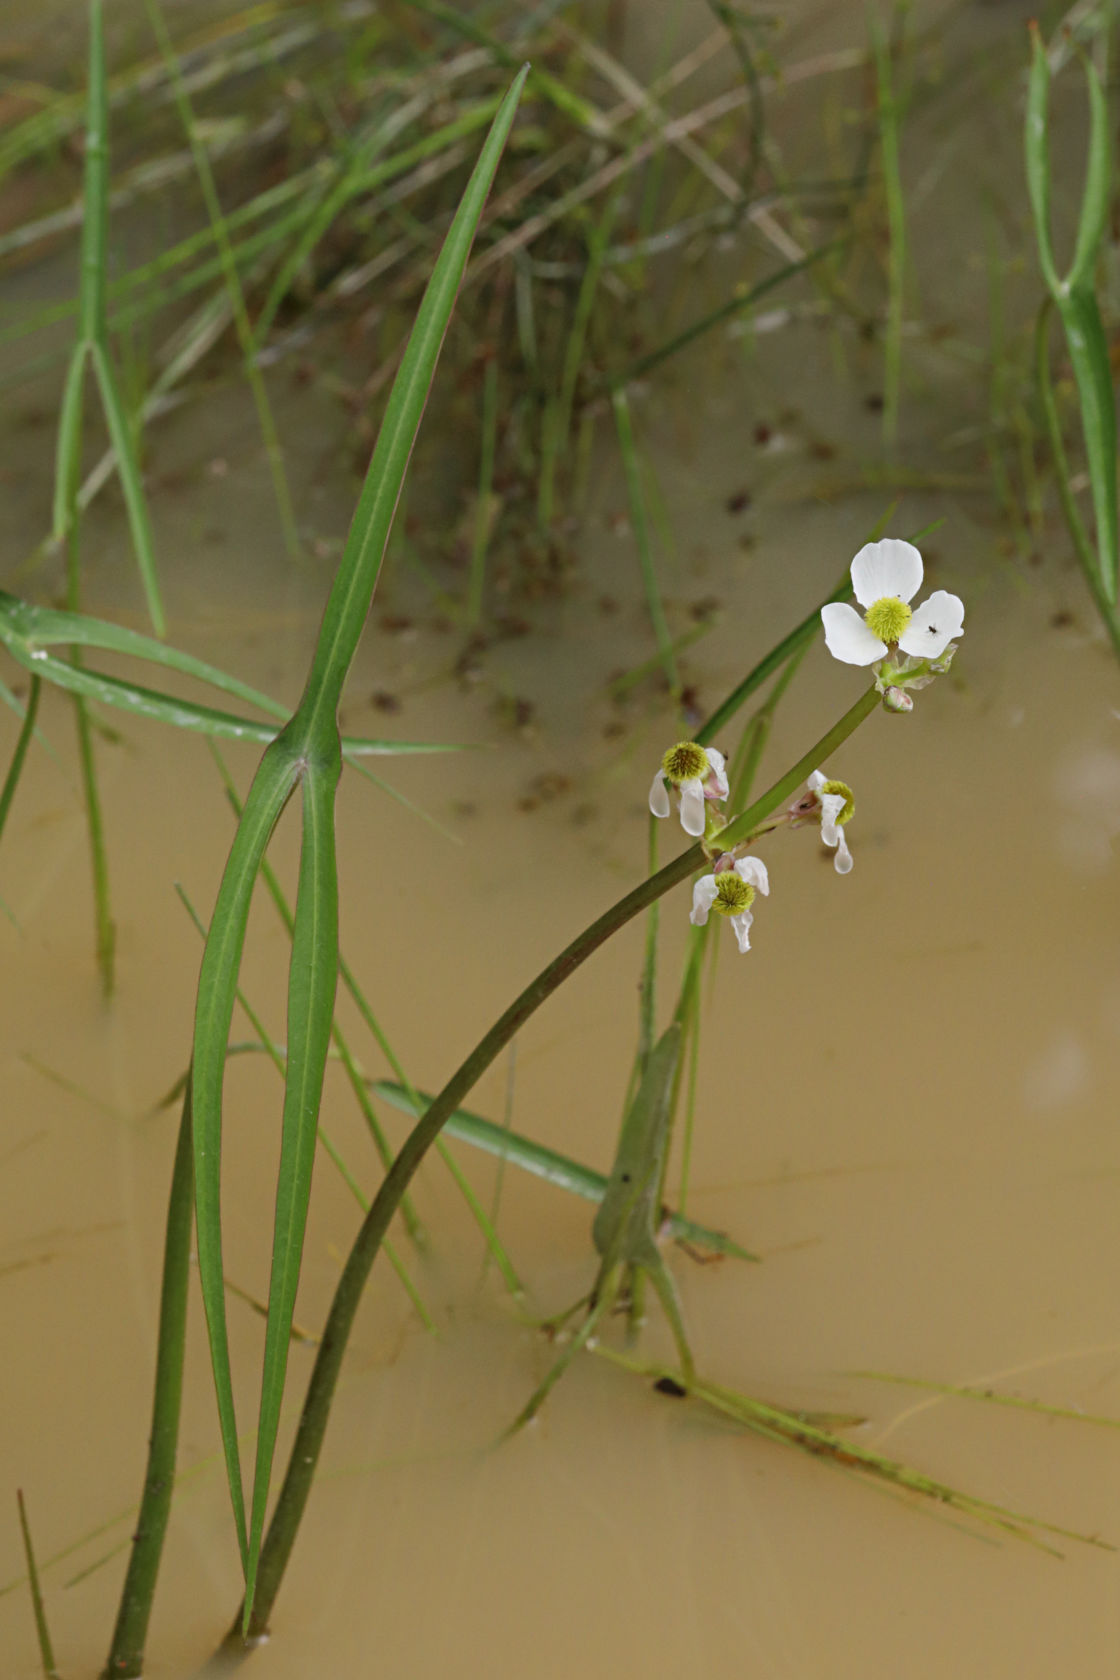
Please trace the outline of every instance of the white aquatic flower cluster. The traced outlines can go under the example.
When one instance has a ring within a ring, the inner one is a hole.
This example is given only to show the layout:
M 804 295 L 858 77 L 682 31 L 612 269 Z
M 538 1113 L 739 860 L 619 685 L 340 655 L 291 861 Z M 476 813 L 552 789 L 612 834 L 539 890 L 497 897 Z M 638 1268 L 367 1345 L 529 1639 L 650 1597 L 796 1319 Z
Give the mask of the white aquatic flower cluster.
M 826 643 L 833 656 L 845 663 L 876 667 L 876 684 L 889 710 L 910 711 L 913 703 L 909 690 L 922 688 L 937 675 L 947 670 L 955 652 L 954 641 L 963 632 L 964 606 L 959 596 L 937 589 L 914 611 L 909 604 L 923 583 L 924 568 L 920 553 L 913 545 L 895 538 L 865 545 L 851 563 L 852 586 L 858 604 L 865 609 L 863 617 L 848 603 L 832 602 L 820 609 Z
M 688 741 L 677 743 L 664 754 L 650 788 L 649 807 L 654 816 L 664 818 L 670 816 L 669 786 L 677 793 L 681 825 L 688 835 L 703 842 L 709 857 L 718 851 L 718 834 L 727 822 L 722 806 L 729 793 L 725 756 L 716 749 Z M 712 873 L 700 877 L 694 885 L 691 918 L 693 925 L 703 926 L 712 910 L 730 920 L 741 953 L 749 949 L 749 931 L 752 921 L 751 905 L 758 891 L 768 895 L 769 885 L 766 867 L 758 858 L 719 852 Z
M 914 706 L 910 690 L 920 689 L 949 668 L 964 621 L 964 605 L 957 596 L 939 589 L 915 610 L 909 606 L 923 582 L 924 566 L 918 549 L 897 538 L 864 545 L 851 563 L 852 588 L 863 615 L 846 603 L 832 602 L 820 609 L 826 643 L 833 655 L 845 663 L 875 667 L 875 685 L 888 709 L 903 712 Z M 681 823 L 686 833 L 700 841 L 714 868 L 694 883 L 690 921 L 703 927 L 713 911 L 730 920 L 741 953 L 748 950 L 754 898 L 770 893 L 766 865 L 739 845 L 729 851 L 721 849 L 719 837 L 728 824 L 723 806 L 729 792 L 725 758 L 718 750 L 687 740 L 673 745 L 663 756 L 649 791 L 649 808 L 657 818 L 671 815 L 670 788 L 676 793 Z M 818 822 L 822 843 L 833 850 L 835 872 L 846 876 L 854 865 L 845 830 L 855 811 L 854 797 L 849 786 L 815 769 L 808 779 L 806 792 L 768 827 Z
M 690 919 L 694 926 L 704 926 L 712 912 L 729 919 L 741 953 L 750 949 L 749 931 L 753 921 L 752 905 L 758 893 L 769 896 L 769 874 L 762 860 L 741 850 L 723 851 L 718 839 L 727 822 L 722 804 L 729 792 L 724 755 L 693 742 L 679 742 L 665 753 L 650 788 L 649 805 L 655 817 L 668 817 L 671 809 L 666 782 L 678 791 L 681 825 L 691 837 L 700 839 L 714 867 L 695 881 Z M 840 875 L 850 872 L 853 860 L 843 829 L 854 813 L 854 798 L 848 785 L 814 770 L 808 781 L 806 793 L 779 818 L 793 827 L 810 820 L 819 821 L 822 841 L 835 851 L 835 869 Z

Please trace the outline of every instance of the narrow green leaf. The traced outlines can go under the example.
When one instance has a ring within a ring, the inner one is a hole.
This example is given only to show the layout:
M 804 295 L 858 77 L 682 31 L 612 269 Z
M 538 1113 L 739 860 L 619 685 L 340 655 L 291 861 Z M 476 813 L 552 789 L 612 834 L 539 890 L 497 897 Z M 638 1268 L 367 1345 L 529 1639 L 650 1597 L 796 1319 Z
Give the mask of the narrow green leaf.
M 289 973 L 286 1074 L 269 1299 L 246 1576 L 246 1607 L 251 1609 L 284 1389 L 294 1307 L 299 1279 L 325 1066 L 330 1045 L 338 967 L 338 892 L 334 826 L 334 800 L 342 762 L 336 746 L 333 762 L 310 765 L 304 775 L 302 844 Z
M 1048 109 L 1049 69 L 1045 49 L 1037 24 L 1031 24 L 1031 65 L 1029 73 L 1024 137 L 1027 186 L 1034 222 L 1040 265 L 1047 288 L 1056 298 L 1061 288 L 1054 257 L 1050 229 L 1050 176 L 1048 134 Z
M 193 1162 L 191 1136 L 191 1084 L 189 1071 L 185 1080 L 182 1110 L 166 1219 L 155 1380 L 149 1450 L 139 1514 L 132 1539 L 130 1559 L 102 1680 L 122 1680 L 142 1674 L 145 1645 L 175 1481 L 184 1364 L 193 1216 Z
M 80 460 L 85 366 L 87 344 L 83 340 L 76 345 L 71 357 L 61 403 L 57 440 L 52 522 L 52 540 L 62 542 L 70 528 Z
M 44 1680 L 59 1680 L 53 1652 L 23 1493 L 21 1489 L 17 1489 L 17 1502 L 31 1598 Z
M 340 766 L 337 716 L 343 685 L 363 628 L 438 356 L 472 242 L 528 70 L 523 70 L 502 102 L 439 254 L 394 382 L 342 560 L 331 590 L 301 704 L 277 741 L 266 751 L 238 828 L 213 917 L 200 976 L 195 1035 L 197 1214 L 200 1276 L 205 1264 L 207 1312 L 224 1447 L 246 1575 L 242 1628 L 248 1634 L 267 1618 L 287 1557 L 284 1546 L 259 1550 L 287 1356 L 279 1337 L 297 1284 L 315 1118 L 327 1050 L 337 965 L 337 904 L 333 857 L 333 797 Z M 274 823 L 298 776 L 305 777 L 304 836 L 289 987 L 289 1037 L 280 1186 L 278 1192 L 269 1322 L 250 1531 L 246 1530 L 221 1279 L 220 1168 L 222 1075 L 251 891 Z M 291 1544 L 303 1505 L 290 1527 L 291 1499 L 276 1520 Z M 306 1458 L 300 1473 L 309 1477 L 315 1462 Z
M 379 572 L 398 500 L 447 326 L 492 179 L 513 122 L 528 66 L 518 75 L 498 111 L 433 270 L 393 384 L 339 569 L 327 604 L 301 711 L 310 730 L 318 717 L 335 717 L 345 678 L 357 647 Z
M 1090 285 L 1098 251 L 1108 223 L 1111 182 L 1111 147 L 1106 96 L 1091 60 L 1085 56 L 1084 63 L 1090 118 L 1090 128 L 1086 177 L 1073 260 L 1066 280 L 1071 289 Z
M 1114 392 L 1108 346 L 1095 294 L 1088 288 L 1078 288 L 1058 296 L 1057 304 L 1065 333 L 1078 394 L 1094 513 L 1099 577 L 1106 600 L 1114 605 L 1117 598 L 1118 516 L 1117 475 L 1117 431 Z
M 300 554 L 299 535 L 280 443 L 265 384 L 257 359 L 242 283 L 206 147 L 202 143 L 181 69 L 157 0 L 144 0 L 144 8 L 157 42 L 190 151 L 220 260 L 223 280 L 229 298 L 245 374 L 253 399 L 270 469 L 274 494 L 289 554 Z
M 32 675 L 27 703 L 15 749 L 0 795 L 0 836 L 2 836 L 15 792 L 34 730 L 41 692 L 41 682 L 38 675 Z
M 102 0 L 90 0 L 89 78 L 87 108 L 79 301 L 79 342 L 65 392 L 60 427 L 59 470 L 56 485 L 54 529 L 57 538 L 72 520 L 80 440 L 81 379 L 75 371 L 87 352 L 92 360 L 125 498 L 133 546 L 152 623 L 158 636 L 164 635 L 165 619 L 156 578 L 153 548 L 135 451 L 109 357 L 106 298 L 109 186 L 108 161 L 108 105 L 102 31 Z
M 624 385 L 645 377 L 658 366 L 717 325 L 750 308 L 754 303 L 827 255 L 840 249 L 848 241 L 834 240 L 809 252 L 803 257 L 784 265 L 748 289 L 737 290 L 733 296 L 677 334 L 672 339 L 638 359 L 620 374 L 614 383 Z
M 279 723 L 290 715 L 286 707 L 224 672 L 151 637 L 85 615 L 41 608 L 0 591 L 0 641 L 18 663 L 35 675 L 64 688 L 133 713 L 178 727 L 218 736 L 268 744 L 279 734 Z M 46 653 L 44 648 L 58 644 L 94 647 L 138 657 L 208 683 L 263 709 L 279 721 L 275 726 L 247 719 L 63 661 Z M 466 750 L 461 744 L 401 742 L 345 735 L 341 740 L 345 755 L 392 755 Z
M 104 331 L 109 188 L 108 169 L 108 107 L 103 39 L 101 0 L 89 0 L 89 45 L 84 156 L 83 210 L 80 288 L 80 338 L 91 345 Z
M 196 1008 L 193 1057 L 193 1117 L 198 1265 L 211 1349 L 220 1424 L 236 1528 L 244 1567 L 248 1565 L 248 1539 L 228 1347 L 221 1228 L 221 1164 L 222 1098 L 227 1045 L 252 894 L 260 863 L 274 827 L 299 777 L 300 765 L 283 736 L 266 750 L 247 798 L 218 893 L 201 965 Z
M 631 522 L 638 551 L 647 609 L 657 645 L 663 673 L 672 695 L 676 698 L 680 689 L 679 673 L 657 581 L 641 473 L 625 389 L 619 385 L 612 393 L 612 403 L 630 508 Z
M 1035 331 L 1035 367 L 1038 392 L 1047 434 L 1054 462 L 1056 485 L 1065 520 L 1087 584 L 1112 643 L 1115 655 L 1120 659 L 1120 626 L 1115 607 L 1105 595 L 1096 558 L 1077 505 L 1050 373 L 1048 342 L 1049 315 L 1054 305 L 1048 297 L 1040 308 Z
M 131 430 L 118 389 L 111 361 L 103 344 L 95 341 L 90 352 L 101 396 L 103 409 L 115 457 L 117 471 L 125 501 L 134 553 L 141 578 L 150 617 L 157 636 L 164 636 L 166 629 L 166 621 L 156 574 L 154 550 L 138 460 Z

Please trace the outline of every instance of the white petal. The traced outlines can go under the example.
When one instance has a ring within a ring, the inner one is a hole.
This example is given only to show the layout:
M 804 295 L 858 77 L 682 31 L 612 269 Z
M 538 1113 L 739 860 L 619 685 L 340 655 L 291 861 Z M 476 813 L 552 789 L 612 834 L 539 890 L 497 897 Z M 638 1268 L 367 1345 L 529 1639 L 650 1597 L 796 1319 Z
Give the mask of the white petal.
M 749 931 L 753 918 L 749 909 L 730 918 L 731 925 L 735 933 L 740 953 L 750 950 Z
M 726 799 L 729 792 L 729 786 L 725 766 L 726 762 L 723 754 L 716 749 L 709 747 L 704 749 L 711 766 L 720 799 Z
M 693 888 L 693 901 L 690 920 L 693 925 L 701 926 L 706 923 L 711 906 L 717 895 L 717 888 L 714 874 L 709 874 L 696 881 Z
M 854 558 L 851 567 L 852 584 L 857 599 L 865 608 L 884 597 L 895 597 L 908 603 L 920 588 L 923 577 L 923 565 L 919 551 L 910 543 L 897 539 L 885 539 L 877 543 L 865 545 Z
M 899 639 L 899 646 L 904 652 L 921 657 L 936 658 L 942 653 L 949 643 L 963 632 L 964 606 L 959 597 L 942 590 L 934 592 L 916 611 L 904 634 Z
M 679 785 L 680 801 L 680 813 L 682 826 L 687 833 L 695 838 L 702 836 L 705 829 L 705 805 L 702 782 L 698 779 L 689 779 Z
M 769 893 L 769 885 L 767 869 L 762 860 L 754 856 L 747 856 L 735 861 L 735 869 L 740 878 L 754 887 L 766 897 Z
M 848 873 L 852 869 L 853 859 L 842 828 L 837 828 L 837 848 L 834 863 L 836 873 L 843 875 Z
M 846 801 L 844 794 L 820 794 L 821 814 L 821 836 L 824 843 L 831 847 L 836 847 L 839 843 L 842 833 L 838 819 L 844 808 Z
M 886 645 L 867 626 L 856 610 L 846 603 L 829 603 L 820 609 L 827 647 L 834 657 L 844 662 L 862 666 L 871 664 L 886 654 Z
M 659 818 L 669 817 L 670 811 L 670 803 L 662 772 L 659 768 L 650 789 L 649 798 L 649 808 L 653 815 Z
M 814 793 L 818 793 L 820 788 L 823 786 L 827 779 L 821 771 L 815 770 L 809 777 L 807 783 L 809 790 Z

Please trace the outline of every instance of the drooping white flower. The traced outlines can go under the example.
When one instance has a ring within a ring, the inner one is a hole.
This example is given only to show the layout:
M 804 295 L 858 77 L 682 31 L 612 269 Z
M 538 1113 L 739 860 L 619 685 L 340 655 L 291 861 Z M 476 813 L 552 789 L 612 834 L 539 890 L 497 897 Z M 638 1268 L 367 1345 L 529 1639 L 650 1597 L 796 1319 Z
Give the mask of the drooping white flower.
M 693 838 L 704 836 L 706 823 L 705 803 L 726 799 L 729 790 L 724 755 L 716 749 L 691 742 L 680 742 L 665 753 L 650 789 L 649 808 L 656 817 L 663 818 L 670 814 L 670 804 L 665 782 L 672 784 L 678 791 L 682 827 Z
M 701 877 L 694 885 L 690 921 L 697 926 L 704 926 L 711 911 L 729 918 L 741 953 L 750 949 L 749 930 L 753 919 L 751 905 L 758 890 L 764 895 L 770 893 L 766 865 L 756 857 L 748 856 L 734 861 L 730 866 Z
M 936 591 L 914 612 L 909 605 L 923 580 L 923 565 L 919 551 L 912 545 L 897 538 L 864 545 L 851 563 L 851 578 L 856 599 L 865 610 L 863 618 L 847 603 L 832 602 L 820 609 L 827 647 L 842 662 L 865 666 L 885 657 L 890 645 L 897 645 L 903 653 L 932 660 L 938 658 L 963 629 L 964 605 L 958 597 L 943 590 Z
M 835 849 L 834 867 L 838 874 L 849 873 L 854 863 L 844 832 L 844 826 L 854 813 L 855 805 L 851 789 L 844 783 L 826 778 L 821 771 L 814 771 L 808 779 L 808 787 L 819 805 L 821 838 L 824 844 Z

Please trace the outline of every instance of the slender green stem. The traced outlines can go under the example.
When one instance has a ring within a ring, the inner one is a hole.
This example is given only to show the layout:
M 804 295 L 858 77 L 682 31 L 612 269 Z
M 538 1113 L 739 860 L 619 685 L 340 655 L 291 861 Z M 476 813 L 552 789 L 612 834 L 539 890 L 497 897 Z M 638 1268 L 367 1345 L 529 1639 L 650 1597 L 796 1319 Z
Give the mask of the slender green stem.
M 156 0 L 145 0 L 145 9 L 171 82 L 176 107 L 191 151 L 230 301 L 247 381 L 251 391 L 271 473 L 275 497 L 288 552 L 297 557 L 302 550 L 278 433 L 257 359 L 257 345 L 249 318 L 238 268 L 206 148 L 199 137 L 196 122 L 174 48 Z
M 338 1285 L 322 1337 L 286 1473 L 260 1555 L 252 1611 L 246 1623 L 240 1610 L 227 1640 L 227 1649 L 236 1649 L 243 1638 L 258 1639 L 264 1634 L 298 1532 L 322 1446 L 341 1364 L 365 1283 L 387 1230 L 412 1177 L 447 1120 L 489 1066 L 541 1004 L 618 930 L 693 872 L 704 859 L 698 842 L 629 892 L 587 928 L 528 985 L 478 1043 L 416 1123 L 379 1190 L 352 1247 Z M 789 798 L 804 779 L 859 727 L 878 705 L 880 696 L 871 687 L 801 759 L 724 831 L 729 845 L 746 838 Z
M 481 616 L 487 555 L 493 518 L 492 498 L 497 436 L 498 406 L 498 371 L 497 358 L 492 356 L 487 359 L 483 377 L 479 477 L 470 567 L 466 615 L 468 627 L 477 627 Z
M 1035 331 L 1035 366 L 1037 386 L 1055 469 L 1057 489 L 1064 517 L 1086 582 L 1118 659 L 1120 659 L 1120 622 L 1115 605 L 1106 594 L 1096 560 L 1075 499 L 1049 367 L 1049 320 L 1052 302 L 1046 298 L 1040 308 Z
M 656 1016 L 657 953 L 659 924 L 659 904 L 655 902 L 649 908 L 646 921 L 646 941 L 639 996 L 639 1023 L 638 1072 L 639 1078 L 646 1059 L 653 1048 Z M 647 874 L 653 875 L 657 869 L 659 831 L 657 819 L 651 815 L 648 824 Z
M 74 704 L 81 780 L 86 811 L 94 901 L 96 954 L 103 992 L 108 997 L 113 993 L 115 981 L 115 924 L 112 917 L 104 825 L 89 708 L 82 694 L 74 694 Z M 67 606 L 72 613 L 80 612 L 80 574 L 78 562 L 78 525 L 72 522 L 67 535 Z M 82 650 L 75 645 L 70 651 L 70 663 L 78 669 L 82 664 Z
M 884 386 L 883 431 L 885 445 L 892 450 L 897 440 L 899 416 L 903 295 L 906 265 L 906 230 L 904 198 L 901 176 L 899 136 L 899 107 L 892 79 L 891 50 L 877 22 L 872 18 L 871 28 L 876 70 L 880 143 L 888 234 L 888 304 L 884 351 Z
M 191 1078 L 187 1076 L 169 1198 L 164 1251 L 155 1384 L 148 1460 L 139 1514 L 116 1623 L 102 1680 L 140 1676 L 143 1669 L 144 1650 L 170 1509 L 175 1474 L 184 1366 L 194 1189 L 193 1152 L 191 1138 Z
M 1048 121 L 1049 63 L 1036 23 L 1031 25 L 1032 62 L 1029 75 L 1025 131 L 1025 165 L 1040 265 L 1045 283 L 1061 319 L 1078 395 L 1094 516 L 1099 588 L 1094 587 L 1094 598 L 1116 604 L 1120 511 L 1117 480 L 1117 434 L 1113 380 L 1108 347 L 1092 277 L 1108 220 L 1111 192 L 1111 135 L 1106 97 L 1090 60 L 1084 60 L 1089 110 L 1089 145 L 1085 180 L 1072 265 L 1064 276 L 1059 276 L 1050 231 L 1050 170 Z
M 58 1680 L 58 1671 L 56 1667 L 27 1514 L 25 1501 L 22 1489 L 17 1489 L 17 1503 L 31 1598 L 44 1680 Z
M 27 704 L 13 756 L 0 795 L 0 835 L 2 835 L 26 757 L 27 752 L 34 730 L 41 693 L 41 679 L 36 675 L 32 675 L 30 683 Z
M 655 570 L 646 502 L 625 389 L 621 385 L 612 392 L 612 403 L 630 506 L 631 518 L 639 555 L 648 612 L 655 635 L 664 676 L 675 699 L 680 690 L 680 679 L 670 633 L 665 617 Z

